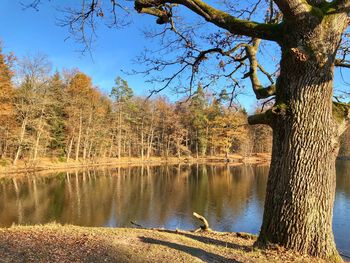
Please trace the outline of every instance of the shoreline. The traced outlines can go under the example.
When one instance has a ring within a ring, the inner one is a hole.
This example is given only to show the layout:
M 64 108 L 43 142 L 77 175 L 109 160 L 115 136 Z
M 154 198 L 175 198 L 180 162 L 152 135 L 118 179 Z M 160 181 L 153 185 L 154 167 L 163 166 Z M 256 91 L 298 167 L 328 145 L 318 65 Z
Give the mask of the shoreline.
M 12 175 L 34 173 L 49 171 L 64 171 L 74 169 L 90 169 L 98 167 L 119 167 L 140 166 L 145 165 L 154 166 L 167 164 L 171 165 L 176 164 L 204 164 L 202 163 L 211 164 L 223 164 L 233 166 L 246 164 L 269 165 L 271 156 L 268 154 L 253 154 L 249 156 L 244 156 L 236 154 L 235 155 L 231 155 L 227 158 L 222 156 L 209 156 L 197 158 L 189 157 L 170 157 L 166 158 L 162 157 L 152 157 L 148 159 L 134 158 L 130 158 L 124 157 L 120 159 L 114 158 L 106 158 L 97 160 L 75 161 L 63 162 L 56 159 L 39 159 L 38 161 L 30 163 L 21 161 L 16 165 L 0 165 L 0 178 Z

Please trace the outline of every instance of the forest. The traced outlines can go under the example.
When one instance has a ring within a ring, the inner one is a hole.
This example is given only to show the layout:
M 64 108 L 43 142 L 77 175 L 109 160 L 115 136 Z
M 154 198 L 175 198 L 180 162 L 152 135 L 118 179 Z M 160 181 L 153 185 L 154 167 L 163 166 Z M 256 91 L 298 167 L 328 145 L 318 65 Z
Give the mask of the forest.
M 101 158 L 138 157 L 144 159 L 152 157 L 187 156 L 197 157 L 206 156 L 227 156 L 232 153 L 247 155 L 254 153 L 271 153 L 272 137 L 271 129 L 264 125 L 251 126 L 247 124 L 247 111 L 239 105 L 230 105 L 230 97 L 223 92 L 218 97 L 207 93 L 199 85 L 194 95 L 174 103 L 164 96 L 154 96 L 150 98 L 136 96 L 126 80 L 116 76 L 115 83 L 109 94 L 105 94 L 94 85 L 91 77 L 76 69 L 51 72 L 49 60 L 45 56 L 40 55 L 18 59 L 12 54 L 0 53 L 0 122 L 0 154 L 3 165 L 14 164 L 21 159 L 27 162 L 34 162 L 41 158 L 55 158 L 62 162 L 67 161 L 95 160 Z M 349 155 L 349 131 L 342 136 L 340 155 Z
M 254 127 L 247 125 L 247 111 L 238 105 L 230 105 L 228 95 L 222 92 L 218 98 L 209 94 L 199 85 L 194 95 L 174 103 L 164 96 L 153 96 L 149 98 L 136 96 L 126 80 L 116 76 L 115 83 L 109 94 L 105 94 L 94 85 L 91 77 L 76 69 L 51 72 L 49 60 L 44 55 L 30 56 L 18 60 L 13 54 L 0 54 L 0 75 L 0 118 L 1 122 L 0 133 L 0 154 L 3 165 L 15 164 L 20 160 L 27 162 L 34 162 L 41 158 L 55 158 L 61 161 L 82 161 L 103 158 L 136 157 L 146 159 L 155 156 L 165 157 L 172 156 L 190 156 L 195 157 L 225 155 L 232 153 L 249 154 L 257 152 L 271 152 L 271 128 L 260 125 Z

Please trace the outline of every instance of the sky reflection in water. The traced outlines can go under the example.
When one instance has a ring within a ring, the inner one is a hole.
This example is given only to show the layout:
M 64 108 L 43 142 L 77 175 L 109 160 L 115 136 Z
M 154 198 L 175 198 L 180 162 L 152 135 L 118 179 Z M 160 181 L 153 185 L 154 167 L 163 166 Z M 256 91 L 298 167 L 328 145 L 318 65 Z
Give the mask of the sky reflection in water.
M 64 224 L 71 224 L 87 226 L 132 227 L 130 220 L 147 227 L 163 227 L 173 229 L 196 229 L 196 223 L 191 215 L 194 211 L 205 216 L 213 229 L 220 231 L 234 231 L 258 233 L 261 224 L 268 170 L 267 166 L 241 166 L 237 167 L 220 165 L 175 165 L 173 166 L 136 167 L 89 171 L 77 173 L 73 172 L 62 173 L 44 177 L 29 176 L 19 179 L 3 180 L 0 184 L 0 226 L 10 226 L 14 223 L 19 224 L 41 224 L 54 221 Z M 339 249 L 350 255 L 350 161 L 337 162 L 337 188 L 333 222 L 335 237 Z

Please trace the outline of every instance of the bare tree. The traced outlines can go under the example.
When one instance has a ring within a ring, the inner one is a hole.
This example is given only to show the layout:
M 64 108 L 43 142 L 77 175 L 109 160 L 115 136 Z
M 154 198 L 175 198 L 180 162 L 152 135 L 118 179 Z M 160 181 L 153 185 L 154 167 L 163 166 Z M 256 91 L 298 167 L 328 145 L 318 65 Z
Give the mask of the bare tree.
M 25 148 L 31 152 L 31 159 L 34 160 L 37 158 L 41 141 L 44 134 L 48 135 L 47 122 L 50 115 L 50 106 L 52 103 L 49 98 L 48 93 L 48 87 L 49 73 L 51 69 L 50 63 L 45 55 L 39 54 L 32 56 L 32 55 L 25 57 L 19 61 L 18 73 L 19 87 L 17 91 L 16 101 L 15 105 L 18 118 L 21 126 L 18 138 L 17 148 L 13 163 L 15 164 L 21 156 L 23 149 Z M 30 127 L 31 133 L 27 133 Z

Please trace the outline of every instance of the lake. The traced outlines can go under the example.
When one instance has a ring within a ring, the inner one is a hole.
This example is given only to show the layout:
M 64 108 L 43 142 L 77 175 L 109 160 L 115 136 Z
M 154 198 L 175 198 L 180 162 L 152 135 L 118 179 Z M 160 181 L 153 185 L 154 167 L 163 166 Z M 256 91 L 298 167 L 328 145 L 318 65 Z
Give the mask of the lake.
M 95 170 L 83 172 L 68 172 L 42 176 L 29 175 L 18 179 L 5 179 L 0 182 L 0 226 L 5 227 L 15 224 L 41 224 L 53 222 L 86 226 L 132 227 L 131 221 L 146 227 L 162 227 L 172 229 L 180 229 L 193 230 L 198 227 L 197 223 L 192 217 L 192 213 L 196 212 L 206 217 L 212 229 L 220 231 L 247 232 L 257 234 L 262 220 L 263 209 L 268 170 L 268 166 L 254 166 L 196 165 L 149 166 Z M 338 249 L 343 253 L 350 256 L 350 161 L 338 161 L 337 166 L 337 187 L 334 211 L 333 228 Z

